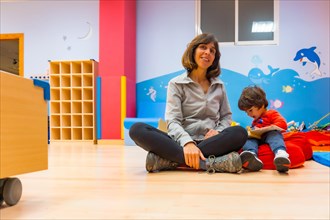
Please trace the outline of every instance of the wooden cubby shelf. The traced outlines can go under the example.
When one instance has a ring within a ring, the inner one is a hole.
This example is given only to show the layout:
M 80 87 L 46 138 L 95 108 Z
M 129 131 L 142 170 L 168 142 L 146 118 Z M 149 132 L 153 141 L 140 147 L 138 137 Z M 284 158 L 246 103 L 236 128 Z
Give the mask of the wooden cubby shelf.
M 50 61 L 50 93 L 51 97 L 50 106 L 50 137 L 51 141 L 94 141 L 96 144 L 95 103 L 95 92 L 96 78 L 98 74 L 98 63 L 93 60 L 83 60 L 81 61 Z

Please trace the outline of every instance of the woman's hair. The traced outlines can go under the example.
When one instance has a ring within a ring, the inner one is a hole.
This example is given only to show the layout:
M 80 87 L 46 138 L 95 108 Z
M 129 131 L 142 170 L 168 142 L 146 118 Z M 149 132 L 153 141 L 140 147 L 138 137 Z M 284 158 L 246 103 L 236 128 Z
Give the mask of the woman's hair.
M 268 101 L 267 101 L 265 92 L 259 87 L 255 85 L 251 85 L 253 86 L 249 86 L 243 89 L 242 93 L 239 99 L 238 104 L 239 109 L 245 111 L 253 107 L 257 107 L 259 109 L 264 106 L 265 109 L 268 105 Z
M 214 35 L 209 33 L 205 33 L 197 36 L 189 43 L 182 57 L 182 64 L 184 68 L 189 72 L 187 73 L 191 73 L 192 71 L 193 70 L 198 68 L 198 66 L 194 58 L 196 48 L 201 44 L 206 44 L 213 43 L 216 50 L 215 57 L 215 58 L 211 66 L 207 69 L 207 73 L 206 76 L 208 79 L 219 76 L 221 72 L 219 59 L 220 60 L 221 55 L 219 49 L 218 41 Z

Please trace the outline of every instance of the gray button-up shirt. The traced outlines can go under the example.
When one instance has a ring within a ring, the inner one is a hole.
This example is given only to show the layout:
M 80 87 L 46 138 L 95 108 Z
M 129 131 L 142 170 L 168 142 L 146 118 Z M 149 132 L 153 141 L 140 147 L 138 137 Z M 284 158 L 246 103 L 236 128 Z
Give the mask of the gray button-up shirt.
M 167 99 L 165 115 L 165 119 L 168 125 L 168 134 L 182 146 L 189 142 L 196 140 L 203 140 L 208 130 L 213 129 L 220 132 L 231 125 L 231 117 L 232 115 L 223 82 L 217 77 L 211 79 L 211 84 L 206 94 L 204 92 L 201 86 L 190 78 L 187 73 L 187 72 L 170 80 L 167 91 Z

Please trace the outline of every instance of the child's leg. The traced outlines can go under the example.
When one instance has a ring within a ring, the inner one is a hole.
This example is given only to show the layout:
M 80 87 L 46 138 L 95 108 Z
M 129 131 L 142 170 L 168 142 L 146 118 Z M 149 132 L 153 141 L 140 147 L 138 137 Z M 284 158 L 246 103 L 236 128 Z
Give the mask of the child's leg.
M 247 151 L 252 152 L 257 155 L 258 153 L 259 140 L 254 138 L 249 138 L 246 142 L 243 147 L 243 151 Z
M 270 147 L 274 153 L 275 154 L 274 163 L 276 167 L 276 170 L 280 172 L 284 172 L 288 171 L 291 164 L 288 153 L 286 151 L 286 147 L 283 139 L 283 135 L 278 131 L 270 131 L 263 136 L 265 143 L 269 144 Z
M 272 151 L 276 154 L 278 150 L 282 150 L 286 151 L 286 147 L 284 142 L 282 133 L 278 131 L 272 131 L 268 132 L 262 136 L 262 140 L 269 145 Z
M 251 171 L 259 171 L 261 168 L 262 170 L 263 165 L 262 161 L 258 158 L 258 151 L 259 141 L 258 139 L 250 138 L 249 138 L 243 147 L 243 151 L 244 150 L 240 155 L 240 157 L 242 161 L 242 167 L 243 167 Z

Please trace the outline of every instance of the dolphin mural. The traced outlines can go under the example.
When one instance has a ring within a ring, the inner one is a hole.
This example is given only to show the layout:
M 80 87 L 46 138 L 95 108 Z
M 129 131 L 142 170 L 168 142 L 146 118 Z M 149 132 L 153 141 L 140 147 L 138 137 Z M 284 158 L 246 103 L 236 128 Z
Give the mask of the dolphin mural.
M 302 62 L 302 65 L 305 66 L 307 62 L 308 63 L 311 63 L 315 67 L 313 71 L 309 74 L 313 77 L 314 77 L 314 75 L 322 76 L 322 74 L 319 69 L 320 65 L 320 60 L 319 56 L 313 51 L 317 48 L 314 46 L 312 47 L 307 49 L 307 48 L 302 49 L 297 52 L 295 58 L 292 60 Z

